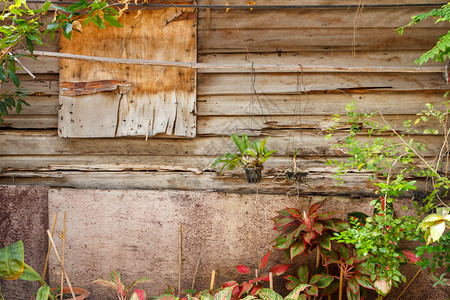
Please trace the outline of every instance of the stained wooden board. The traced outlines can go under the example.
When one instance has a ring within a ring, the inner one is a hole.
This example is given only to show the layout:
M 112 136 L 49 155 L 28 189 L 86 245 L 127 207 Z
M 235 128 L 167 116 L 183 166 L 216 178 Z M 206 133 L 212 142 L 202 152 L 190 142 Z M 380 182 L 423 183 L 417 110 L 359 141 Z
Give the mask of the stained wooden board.
M 309 28 L 313 27 L 322 28 L 334 28 L 338 27 L 359 28 L 388 28 L 395 29 L 405 25 L 411 21 L 411 17 L 424 12 L 424 7 L 398 7 L 396 8 L 364 8 L 361 10 L 344 8 L 340 9 L 307 10 L 296 9 L 274 10 L 231 10 L 227 13 L 223 10 L 211 10 L 211 24 L 210 29 L 225 29 L 229 28 L 250 29 L 299 28 Z M 431 18 L 413 26 L 414 28 L 427 27 L 449 27 L 445 22 L 434 24 L 435 19 Z M 205 10 L 200 10 L 199 15 L 199 29 L 207 29 L 207 14 Z
M 219 172 L 220 166 L 213 168 L 211 164 L 218 157 L 210 156 L 118 156 L 113 155 L 107 156 L 85 155 L 57 155 L 35 156 L 23 156 L 11 155 L 9 156 L 2 156 L 0 163 L 0 169 L 6 171 L 31 171 L 35 172 L 48 171 L 86 171 L 95 172 L 100 171 L 104 172 L 113 171 L 170 171 L 179 172 L 183 171 L 197 173 L 214 171 Z M 298 167 L 305 170 L 317 172 L 328 172 L 333 173 L 334 167 L 324 165 L 328 159 L 335 159 L 339 161 L 345 160 L 347 158 L 333 157 L 303 157 L 298 155 L 297 159 Z M 293 148 L 289 156 L 274 156 L 265 163 L 265 170 L 275 173 L 286 168 L 292 167 L 292 157 L 294 150 Z M 240 171 L 226 171 L 232 174 Z
M 274 52 L 297 51 L 319 51 L 331 53 L 335 51 L 368 50 L 388 50 L 392 51 L 403 50 L 428 50 L 436 44 L 438 37 L 448 32 L 447 28 L 412 28 L 408 30 L 401 37 L 394 29 L 374 28 L 360 28 L 356 32 L 351 28 L 312 28 L 290 29 L 230 29 L 203 30 L 199 28 L 198 49 L 199 53 L 224 53 L 247 52 Z
M 300 73 L 255 73 L 252 78 L 252 74 L 199 74 L 198 79 L 198 95 L 242 94 L 263 93 L 297 93 L 303 91 L 321 91 L 347 89 L 374 89 L 397 90 L 444 89 L 448 88 L 447 84 L 439 73 L 422 74 L 374 73 L 360 73 L 356 74 L 338 73 Z
M 350 91 L 337 91 L 333 93 L 302 93 L 295 95 L 225 95 L 203 96 L 199 97 L 198 102 L 198 112 L 200 116 L 267 115 L 322 115 L 345 114 L 345 104 L 355 101 L 357 107 L 359 112 L 369 113 L 379 111 L 384 114 L 415 114 L 426 108 L 425 103 L 431 103 L 435 105 L 440 105 L 444 100 L 444 92 L 440 91 L 430 92 L 431 91 L 409 92 L 377 92 L 375 91 L 371 93 Z
M 82 172 L 68 171 L 66 172 L 14 172 L 0 174 L 0 184 L 16 184 L 39 185 L 57 187 L 93 188 L 112 189 L 141 189 L 188 190 L 217 191 L 229 193 L 245 193 L 288 194 L 294 196 L 298 193 L 305 195 L 367 195 L 374 196 L 375 187 L 372 182 L 368 181 L 368 174 L 352 174 L 344 175 L 345 183 L 338 186 L 336 181 L 330 174 L 324 173 L 310 174 L 305 183 L 298 186 L 269 174 L 264 173 L 262 182 L 255 184 L 248 184 L 243 174 L 219 177 L 216 173 L 206 173 L 197 175 L 186 172 Z M 423 182 L 418 182 L 418 186 L 423 186 Z
M 4 141 L 0 146 L 0 155 L 160 155 L 164 153 L 168 156 L 203 155 L 219 156 L 227 152 L 235 151 L 232 141 L 228 137 L 199 137 L 187 140 L 154 138 L 146 140 L 141 138 L 113 139 L 62 139 L 58 137 L 56 131 L 4 131 L 0 132 L 0 140 Z M 266 132 L 266 136 L 272 136 L 268 147 L 277 148 L 279 155 L 284 155 L 297 148 L 305 156 L 346 156 L 342 151 L 330 148 L 345 137 L 345 133 L 338 133 L 328 140 L 324 140 L 326 131 L 308 130 L 304 131 L 294 130 L 271 130 Z M 440 150 L 441 137 L 432 135 L 416 136 L 414 140 L 428 145 L 428 151 L 422 154 L 428 156 L 435 156 Z M 361 141 L 366 141 L 367 137 L 362 136 Z
M 197 175 L 183 172 L 179 173 L 174 172 L 75 172 L 13 172 L 0 174 L 0 184 L 20 184 L 85 188 L 122 189 L 159 189 L 182 190 L 194 190 L 251 193 L 285 194 L 289 192 L 296 194 L 295 186 L 288 182 L 280 182 L 274 177 L 264 179 L 261 183 L 253 185 L 248 184 L 243 174 L 234 176 L 220 177 L 215 173 L 208 173 Z M 336 182 L 332 177 L 320 174 L 310 176 L 310 183 L 301 185 L 300 192 L 304 194 L 323 194 L 334 195 L 355 193 L 365 195 L 373 193 L 374 189 L 373 184 L 367 181 L 368 177 L 360 174 L 347 176 L 348 184 L 336 187 Z
M 91 96 L 82 96 L 71 99 L 64 97 L 60 98 L 62 106 L 61 115 L 66 117 L 60 124 L 61 137 L 86 137 L 147 135 L 152 136 L 159 133 L 178 136 L 194 137 L 196 130 L 195 122 L 196 80 L 195 70 L 186 68 L 141 66 L 79 61 L 62 59 L 60 80 L 70 82 L 84 82 L 104 80 L 114 80 L 123 81 L 131 85 L 130 92 L 122 94 L 99 95 L 96 100 L 100 107 L 115 107 L 116 113 L 106 112 L 95 120 L 107 120 L 103 125 L 100 121 L 96 127 L 91 121 L 91 116 L 86 117 L 94 104 L 90 102 Z M 162 60 L 192 62 L 196 62 L 196 16 L 191 9 L 167 8 L 165 9 L 144 11 L 139 15 L 135 12 L 126 13 L 118 20 L 127 26 L 120 28 L 108 28 L 108 30 L 98 30 L 94 25 L 84 28 L 82 34 L 74 34 L 71 42 L 61 39 L 62 52 L 76 54 L 118 58 Z M 89 35 L 89 43 L 84 42 Z M 111 123 L 116 127 L 111 129 Z
M 222 134 L 225 135 L 230 135 L 230 133 L 235 133 L 239 135 L 245 134 L 249 136 L 259 136 L 270 130 L 281 129 L 325 130 L 331 127 L 334 123 L 332 115 L 324 116 L 315 116 L 299 114 L 300 115 L 286 116 L 230 116 L 198 117 L 198 135 L 204 135 L 213 136 Z M 391 126 L 403 134 L 408 130 L 402 126 L 404 121 L 412 120 L 412 124 L 418 117 L 415 115 L 385 115 L 384 118 Z M 421 133 L 426 129 L 433 128 L 441 128 L 438 121 L 430 121 L 426 123 L 421 122 L 413 127 Z M 386 124 L 381 116 L 370 118 L 375 123 L 383 126 Z M 341 120 L 346 121 L 345 116 Z
M 258 0 L 256 5 L 312 5 L 310 6 L 319 5 L 378 5 L 376 4 L 382 5 L 387 4 L 385 5 L 418 4 L 440 4 L 445 2 L 437 0 L 365 0 L 362 4 L 360 0 L 345 0 L 341 1 L 333 0 L 278 0 L 275 2 L 272 0 Z M 247 5 L 249 0 L 235 0 L 231 3 L 234 5 Z M 211 5 L 224 5 L 224 2 L 221 0 L 211 0 Z M 205 5 L 207 0 L 200 0 L 197 2 L 201 5 Z
M 32 79 L 28 74 L 23 74 L 19 76 L 21 83 L 20 87 L 26 90 L 33 95 L 47 96 L 54 95 L 59 95 L 59 83 L 57 74 L 37 74 L 36 79 Z M 0 92 L 4 92 L 14 90 L 15 86 L 14 87 L 11 81 L 7 83 L 1 83 L 0 88 Z
M 219 135 L 229 135 L 229 133 L 235 133 L 240 135 L 245 134 L 249 136 L 258 136 L 271 129 L 326 129 L 333 123 L 332 119 L 333 115 L 325 116 L 315 116 L 299 114 L 295 116 L 247 116 L 197 117 L 198 128 L 197 133 L 199 136 L 204 135 L 212 136 Z M 19 115 L 5 116 L 4 121 L 1 127 L 5 128 L 24 129 L 53 129 L 57 128 L 57 115 L 31 115 L 25 116 Z M 404 121 L 409 120 L 414 120 L 418 117 L 415 115 L 386 115 L 385 118 L 389 123 L 394 125 L 401 132 L 405 131 L 401 126 Z M 427 123 L 420 123 L 416 128 L 421 133 L 428 128 L 439 128 L 437 122 L 429 122 Z M 380 124 L 384 124 L 381 117 L 377 117 L 372 119 Z
M 190 172 L 194 174 L 199 174 L 209 172 L 215 172 L 219 175 L 221 166 L 212 167 L 212 162 L 218 157 L 212 156 L 130 156 L 117 156 L 75 155 L 21 156 L 12 155 L 10 156 L 3 156 L 0 162 L 0 171 L 5 172 L 49 172 L 68 171 L 101 172 L 137 171 L 160 172 Z M 297 166 L 298 170 L 313 173 L 328 173 L 332 174 L 336 173 L 336 167 L 325 164 L 330 158 L 340 163 L 346 161 L 348 157 L 310 157 L 300 156 L 298 152 L 297 159 Z M 271 174 L 276 177 L 283 178 L 284 170 L 293 168 L 293 164 L 292 160 L 294 149 L 291 149 L 289 156 L 281 156 L 277 154 L 265 162 L 264 169 L 267 174 Z M 233 170 L 225 170 L 224 174 L 236 176 L 242 174 L 242 169 L 236 168 Z M 424 164 L 417 158 L 414 164 L 419 167 L 424 167 Z M 426 162 L 433 164 L 433 160 L 429 157 Z
M 19 61 L 30 71 L 35 75 L 44 73 L 55 74 L 59 73 L 59 59 L 55 58 L 45 57 L 39 57 L 37 60 L 26 57 L 21 57 L 23 58 L 19 58 Z M 27 72 L 26 71 L 22 69 L 18 69 L 17 73 L 20 74 L 26 74 Z
M 417 67 L 414 61 L 422 55 L 423 51 L 361 51 L 353 52 L 350 51 L 346 52 L 333 52 L 329 53 L 313 52 L 263 53 L 238 53 L 216 54 L 200 54 L 198 58 L 199 62 L 203 63 L 218 64 L 251 64 L 252 61 L 255 64 L 294 65 L 304 65 L 350 66 L 365 68 L 369 66 L 392 67 Z M 200 73 L 229 73 L 233 72 L 242 73 L 250 73 L 251 69 L 244 70 L 242 69 L 201 69 L 197 71 Z M 432 63 L 430 62 L 421 66 L 428 66 L 441 67 L 442 63 L 436 62 Z M 269 72 L 271 71 L 258 70 L 258 72 Z
M 56 129 L 58 120 L 57 119 L 57 115 L 9 115 L 4 117 L 4 121 L 1 127 L 13 128 L 18 129 Z
M 32 115 L 57 115 L 59 107 L 58 96 L 29 96 L 24 99 L 31 105 L 29 106 L 23 106 L 22 110 L 20 114 L 21 116 Z M 9 112 L 10 115 L 16 115 L 15 110 Z

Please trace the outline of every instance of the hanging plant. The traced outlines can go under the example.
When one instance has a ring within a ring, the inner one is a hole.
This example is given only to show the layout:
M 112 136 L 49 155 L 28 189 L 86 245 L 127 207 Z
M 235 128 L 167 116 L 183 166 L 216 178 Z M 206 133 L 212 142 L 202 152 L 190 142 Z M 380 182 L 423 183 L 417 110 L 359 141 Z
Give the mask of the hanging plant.
M 264 166 L 265 161 L 269 158 L 276 152 L 275 150 L 269 151 L 265 146 L 269 137 L 261 141 L 255 140 L 251 145 L 247 135 L 243 134 L 241 139 L 237 134 L 232 134 L 231 138 L 239 151 L 235 153 L 228 153 L 221 156 L 213 162 L 212 166 L 215 167 L 219 164 L 223 164 L 220 172 L 220 176 L 227 166 L 229 171 L 237 167 L 243 167 L 249 183 L 256 183 L 261 181 L 261 172 Z

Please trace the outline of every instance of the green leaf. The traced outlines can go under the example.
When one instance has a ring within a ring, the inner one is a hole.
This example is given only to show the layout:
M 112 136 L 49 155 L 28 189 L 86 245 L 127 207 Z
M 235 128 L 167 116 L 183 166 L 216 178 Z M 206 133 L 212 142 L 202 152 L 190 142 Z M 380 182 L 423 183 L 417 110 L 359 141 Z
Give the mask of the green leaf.
M 20 276 L 19 279 L 27 281 L 41 281 L 42 279 L 42 277 L 33 269 L 25 264 L 25 267 L 23 272 Z
M 334 278 L 332 275 L 322 275 L 319 280 L 316 284 L 317 287 L 322 289 L 327 287 L 333 282 Z
M 63 26 L 63 30 L 66 35 L 67 33 L 67 35 L 71 33 L 73 27 L 72 23 L 68 22 L 66 22 Z
M 108 14 L 104 14 L 104 19 L 110 26 L 117 27 L 124 27 L 117 19 L 117 18 L 113 16 Z
M 308 284 L 301 284 L 295 288 L 285 299 L 297 299 L 302 291 L 303 291 L 309 287 L 311 286 Z
M 372 282 L 369 277 L 370 276 L 362 275 L 356 275 L 355 278 L 357 280 L 358 284 L 365 288 L 372 289 L 374 289 L 373 283 Z
M 297 275 L 298 275 L 298 280 L 299 278 L 300 282 L 305 284 L 309 283 L 309 272 L 307 266 L 304 264 L 299 267 Z
M 260 299 L 265 300 L 283 300 L 283 297 L 274 291 L 270 289 L 266 288 L 263 288 L 259 293 L 258 295 Z
M 33 42 L 27 35 L 26 40 L 27 48 L 31 54 L 33 54 L 34 48 Z
M 22 240 L 15 243 L 0 249 L 0 279 L 12 280 L 17 279 L 22 273 L 24 269 L 24 250 Z
M 148 277 L 145 277 L 141 278 L 135 281 L 126 288 L 126 290 L 129 290 L 135 286 L 135 285 L 146 282 L 152 282 L 152 280 Z
M 245 154 L 245 150 L 249 147 L 245 147 L 244 143 L 241 140 L 236 134 L 231 134 L 231 138 L 238 149 L 243 156 Z M 247 137 L 246 135 L 242 135 L 242 138 Z M 248 141 L 248 138 L 247 139 Z
M 306 248 L 306 244 L 304 240 L 302 239 L 294 243 L 290 248 L 290 254 L 291 260 L 298 255 L 304 252 Z
M 306 293 L 306 294 L 314 296 L 318 296 L 318 287 L 313 285 L 311 286 L 310 287 L 310 288 L 305 291 Z
M 0 66 L 0 79 L 2 82 L 6 82 L 7 81 L 7 77 L 4 69 L 3 66 Z
M 58 5 L 52 4 L 54 8 L 55 8 L 62 11 L 69 13 L 69 14 L 72 13 L 71 10 L 65 7 Z
M 99 28 L 101 29 L 105 29 L 106 27 L 102 19 L 97 15 L 98 16 L 96 16 L 92 18 L 92 22 Z
M 58 27 L 58 23 L 57 22 L 53 22 L 48 24 L 47 25 L 47 29 L 49 30 L 53 30 L 57 28 Z
M 331 250 L 331 235 L 329 233 L 325 232 L 324 232 L 320 238 L 319 236 L 318 242 L 320 247 L 329 250 Z
M 49 7 L 50 9 L 51 2 L 46 2 L 43 6 L 42 10 L 45 12 L 48 11 Z
M 36 295 L 36 300 L 47 300 L 49 298 L 50 292 L 50 287 L 48 286 L 41 286 L 37 292 Z
M 219 292 L 215 295 L 214 300 L 230 300 L 232 295 L 232 292 L 234 287 L 227 287 Z
M 12 70 L 8 69 L 7 72 L 9 77 L 17 88 L 18 87 L 20 86 L 20 81 L 16 74 Z

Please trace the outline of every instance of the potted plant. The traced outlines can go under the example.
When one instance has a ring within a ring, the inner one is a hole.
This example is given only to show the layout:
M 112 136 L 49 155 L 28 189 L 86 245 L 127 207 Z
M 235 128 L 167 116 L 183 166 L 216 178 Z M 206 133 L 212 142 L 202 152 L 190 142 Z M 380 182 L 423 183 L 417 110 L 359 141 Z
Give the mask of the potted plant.
M 308 172 L 303 172 L 297 169 L 297 166 L 296 157 L 298 149 L 296 149 L 293 156 L 293 169 L 287 169 L 285 170 L 285 174 L 286 180 L 287 180 L 296 184 L 302 183 L 306 181 L 306 179 Z
M 24 248 L 22 240 L 0 249 L 0 279 L 11 280 L 19 279 L 29 281 L 38 281 L 41 285 L 35 295 L 30 298 L 33 300 L 45 300 L 50 299 L 55 300 L 60 298 L 56 296 L 59 289 L 50 289 L 49 286 L 35 270 L 24 262 Z M 81 288 L 72 287 L 77 296 L 75 300 L 84 300 L 89 296 L 89 292 Z M 69 287 L 63 289 L 63 293 L 71 296 L 63 299 L 73 299 Z
M 123 283 L 122 278 L 120 273 L 116 271 L 112 271 L 110 277 L 111 280 L 99 279 L 93 281 L 90 283 L 96 283 L 102 286 L 110 287 L 116 291 L 119 300 L 128 300 L 127 296 L 129 291 L 135 286 L 140 283 L 148 282 L 152 282 L 151 278 L 145 277 L 141 278 L 135 281 L 131 285 L 127 286 Z M 131 296 L 129 300 L 146 300 L 146 294 L 144 290 L 136 289 Z
M 241 139 L 237 134 L 232 134 L 231 138 L 240 152 L 234 153 L 228 153 L 221 156 L 214 161 L 212 165 L 214 167 L 221 163 L 223 164 L 220 173 L 220 175 L 226 166 L 230 170 L 231 170 L 238 166 L 244 168 L 247 177 L 248 183 L 258 183 L 261 179 L 261 171 L 265 162 L 272 154 L 276 152 L 275 150 L 270 151 L 265 147 L 268 138 L 264 139 L 261 141 L 256 140 L 251 145 L 247 135 L 243 134 Z
M 56 298 L 57 299 L 61 299 L 61 293 L 62 295 L 62 299 L 69 300 L 83 300 L 88 298 L 90 294 L 88 291 L 82 288 L 78 287 L 72 287 L 72 289 L 75 294 L 76 298 L 74 299 L 72 295 L 71 291 L 69 287 L 62 287 L 62 292 L 60 287 L 56 288 L 52 288 L 51 290 L 52 294 L 54 294 Z M 37 296 L 38 295 L 34 295 L 29 299 L 31 300 L 35 300 Z

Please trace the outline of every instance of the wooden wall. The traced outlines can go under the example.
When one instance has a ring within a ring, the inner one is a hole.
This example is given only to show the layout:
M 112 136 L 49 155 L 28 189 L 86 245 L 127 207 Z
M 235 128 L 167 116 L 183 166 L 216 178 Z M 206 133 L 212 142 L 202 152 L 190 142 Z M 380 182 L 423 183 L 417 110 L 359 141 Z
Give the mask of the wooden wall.
M 243 70 L 199 70 L 197 89 L 197 137 L 193 139 L 157 138 L 146 138 L 71 139 L 58 137 L 57 130 L 59 65 L 57 59 L 41 58 L 39 63 L 24 59 L 24 64 L 38 76 L 34 81 L 24 73 L 22 77 L 24 86 L 35 93 L 27 101 L 32 105 L 20 114 L 11 114 L 0 129 L 0 184 L 29 184 L 83 188 L 130 189 L 172 189 L 259 193 L 286 193 L 296 188 L 284 180 L 280 171 L 292 164 L 291 157 L 295 149 L 299 149 L 298 161 L 302 169 L 309 171 L 307 184 L 300 186 L 300 194 L 331 194 L 354 195 L 372 193 L 365 174 L 349 175 L 346 184 L 338 187 L 332 177 L 333 169 L 323 164 L 329 158 L 344 159 L 344 154 L 331 148 L 345 133 L 340 133 L 326 142 L 324 129 L 331 123 L 332 114 L 344 113 L 345 104 L 354 100 L 361 111 L 369 112 L 380 110 L 389 121 L 400 124 L 425 107 L 425 103 L 440 103 L 447 86 L 440 73 L 414 73 L 388 72 L 376 73 L 302 72 L 301 65 L 413 67 L 415 58 L 435 44 L 438 37 L 449 30 L 448 24 L 427 22 L 405 30 L 404 36 L 399 36 L 395 29 L 409 22 L 411 15 L 427 11 L 430 7 L 400 6 L 385 8 L 360 7 L 246 10 L 198 10 L 198 62 L 212 63 L 299 64 L 299 70 L 295 72 L 275 72 Z M 264 173 L 265 179 L 258 185 L 248 185 L 240 171 L 227 172 L 221 178 L 211 164 L 214 158 L 235 149 L 229 137 L 233 133 L 245 133 L 255 138 L 271 137 L 267 147 L 279 150 L 274 159 L 268 161 Z M 374 1 L 298 0 L 257 0 L 257 5 L 345 5 L 400 4 L 441 3 L 434 0 Z M 437 153 L 440 137 L 417 135 L 416 139 L 426 142 L 429 148 L 427 155 L 430 159 Z M 45 51 L 58 51 L 58 40 L 49 44 Z M 224 5 L 223 0 L 211 0 L 212 5 Z M 247 1 L 236 1 L 230 3 L 247 5 Z M 200 0 L 198 4 L 206 4 L 206 0 Z

